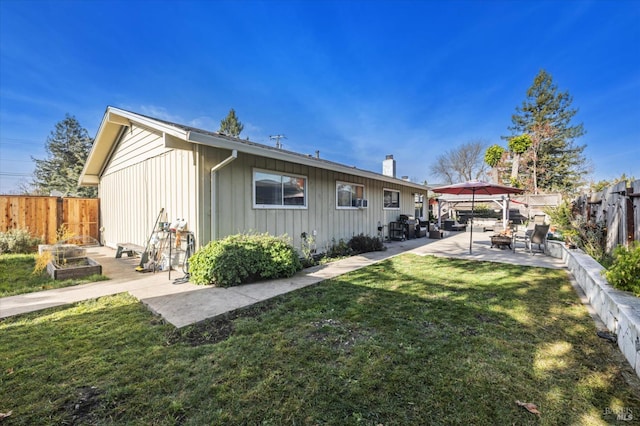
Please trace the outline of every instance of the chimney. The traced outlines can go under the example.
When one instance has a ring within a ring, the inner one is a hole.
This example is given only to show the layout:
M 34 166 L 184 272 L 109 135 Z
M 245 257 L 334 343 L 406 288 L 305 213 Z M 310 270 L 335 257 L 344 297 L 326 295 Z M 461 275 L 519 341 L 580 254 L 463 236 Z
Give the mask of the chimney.
M 386 159 L 383 161 L 382 168 L 382 174 L 386 176 L 389 176 L 395 178 L 396 176 L 396 162 L 392 155 L 386 155 Z

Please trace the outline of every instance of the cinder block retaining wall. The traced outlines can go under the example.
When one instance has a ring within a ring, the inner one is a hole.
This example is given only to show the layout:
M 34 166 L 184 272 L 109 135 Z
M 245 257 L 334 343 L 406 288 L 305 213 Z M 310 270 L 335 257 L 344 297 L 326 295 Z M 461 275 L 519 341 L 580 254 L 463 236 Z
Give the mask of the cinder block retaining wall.
M 548 247 L 550 255 L 557 258 L 562 258 L 565 263 L 586 295 L 590 303 L 610 332 L 617 333 L 617 345 L 640 378 L 640 299 L 628 292 L 621 291 L 612 287 L 601 273 L 604 268 L 592 258 L 580 250 L 569 250 L 561 243 L 549 241 Z

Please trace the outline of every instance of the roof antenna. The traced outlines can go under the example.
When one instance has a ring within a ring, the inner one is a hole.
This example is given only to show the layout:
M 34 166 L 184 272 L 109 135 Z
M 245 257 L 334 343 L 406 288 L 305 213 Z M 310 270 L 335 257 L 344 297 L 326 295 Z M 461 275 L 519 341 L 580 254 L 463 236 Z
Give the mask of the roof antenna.
M 276 148 L 281 149 L 282 147 L 282 143 L 281 145 L 280 139 L 287 139 L 285 135 L 271 135 L 269 136 L 270 140 L 275 140 L 276 142 Z

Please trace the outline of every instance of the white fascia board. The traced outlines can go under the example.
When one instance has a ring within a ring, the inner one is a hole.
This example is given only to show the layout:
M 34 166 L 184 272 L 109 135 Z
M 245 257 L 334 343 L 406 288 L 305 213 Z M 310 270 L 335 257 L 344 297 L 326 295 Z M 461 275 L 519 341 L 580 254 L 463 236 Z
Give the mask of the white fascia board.
M 155 130 L 164 135 L 169 135 L 182 140 L 186 140 L 186 131 L 167 124 L 133 113 L 113 107 L 108 107 L 104 115 L 95 137 L 94 142 L 79 178 L 79 185 L 97 185 L 96 180 L 99 180 L 99 174 L 103 170 L 104 165 L 118 140 L 105 136 L 105 133 L 111 133 L 119 136 L 122 128 L 130 127 L 134 123 L 143 127 Z M 101 163 L 96 166 L 96 162 Z M 117 126 L 116 130 L 113 126 Z
M 330 163 L 319 160 L 311 156 L 306 157 L 302 155 L 276 149 L 270 149 L 224 138 L 220 138 L 210 135 L 189 131 L 186 138 L 187 141 L 208 146 L 225 149 L 233 150 L 262 157 L 265 157 L 332 171 L 339 172 L 390 183 L 421 190 L 427 192 L 426 186 L 379 174 L 336 163 Z
M 113 120 L 112 123 L 122 124 L 124 119 L 128 120 L 131 123 L 135 123 L 148 128 L 154 129 L 160 132 L 165 133 L 178 138 L 186 139 L 187 132 L 183 130 L 162 122 L 133 113 L 112 107 L 109 107 L 108 112 L 108 117 Z
M 90 182 L 94 180 L 95 175 L 87 175 L 88 169 L 96 159 L 94 158 L 96 154 L 98 142 L 99 144 L 102 139 L 101 135 L 102 136 L 104 132 L 105 127 L 109 124 L 108 121 L 109 110 L 108 108 L 100 124 L 90 151 L 85 162 L 83 169 L 79 176 L 78 183 L 80 186 L 93 184 Z
M 80 186 L 98 186 L 100 182 L 100 178 L 96 175 L 88 175 L 84 174 L 86 175 L 82 175 L 82 177 L 79 181 Z

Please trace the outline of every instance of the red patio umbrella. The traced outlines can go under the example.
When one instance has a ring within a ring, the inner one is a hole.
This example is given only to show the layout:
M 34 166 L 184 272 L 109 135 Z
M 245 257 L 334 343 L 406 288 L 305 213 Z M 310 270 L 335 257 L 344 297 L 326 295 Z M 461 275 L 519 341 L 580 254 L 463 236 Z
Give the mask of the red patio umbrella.
M 472 254 L 473 228 L 474 206 L 475 194 L 488 195 L 513 194 L 519 194 L 524 192 L 522 189 L 496 184 L 480 181 L 469 181 L 461 183 L 435 188 L 431 188 L 434 193 L 461 195 L 472 195 L 472 208 L 470 226 L 470 240 L 469 253 Z

